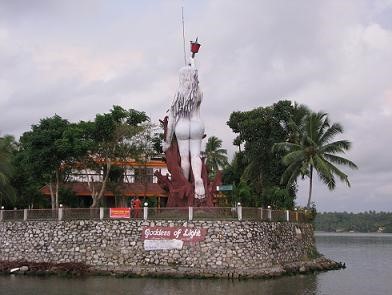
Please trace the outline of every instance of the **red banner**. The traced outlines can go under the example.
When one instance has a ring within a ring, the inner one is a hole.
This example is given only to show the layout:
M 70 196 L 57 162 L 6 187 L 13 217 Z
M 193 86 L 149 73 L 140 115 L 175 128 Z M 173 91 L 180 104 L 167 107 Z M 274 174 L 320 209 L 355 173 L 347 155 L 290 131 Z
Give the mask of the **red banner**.
M 206 236 L 207 232 L 207 228 L 200 228 L 178 227 L 144 227 L 142 233 L 142 240 L 180 240 L 184 242 L 199 242 L 204 240 Z
M 130 208 L 110 208 L 110 218 L 130 218 Z

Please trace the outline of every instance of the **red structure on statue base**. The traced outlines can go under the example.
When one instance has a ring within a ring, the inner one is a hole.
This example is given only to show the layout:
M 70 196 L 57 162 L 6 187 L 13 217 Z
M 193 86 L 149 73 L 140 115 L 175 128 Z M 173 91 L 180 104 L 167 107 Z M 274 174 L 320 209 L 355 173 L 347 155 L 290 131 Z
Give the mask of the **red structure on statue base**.
M 167 151 L 165 152 L 167 168 L 171 175 L 162 175 L 160 171 L 156 171 L 154 175 L 158 178 L 158 183 L 161 187 L 163 189 L 168 192 L 169 197 L 168 198 L 167 207 L 185 207 L 189 206 L 196 207 L 212 207 L 214 204 L 213 200 L 214 196 L 217 192 L 216 187 L 222 184 L 221 177 L 221 173 L 218 172 L 214 180 L 210 181 L 208 177 L 208 169 L 202 158 L 202 177 L 206 194 L 203 199 L 199 199 L 195 198 L 193 174 L 191 173 L 191 179 L 186 179 L 183 174 L 181 168 L 181 160 L 176 139 L 174 137 L 171 145 Z M 165 119 L 160 121 L 164 128 L 164 135 L 166 139 L 168 121 L 168 117 L 165 117 Z

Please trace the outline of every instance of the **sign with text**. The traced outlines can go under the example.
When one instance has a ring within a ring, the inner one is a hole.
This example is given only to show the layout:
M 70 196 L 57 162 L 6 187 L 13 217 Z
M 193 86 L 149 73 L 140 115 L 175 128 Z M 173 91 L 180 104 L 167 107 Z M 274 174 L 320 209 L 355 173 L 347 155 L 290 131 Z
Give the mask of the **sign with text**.
M 142 240 L 144 240 L 144 246 L 145 250 L 153 250 L 176 249 L 182 249 L 183 243 L 191 243 L 203 241 L 205 239 L 207 232 L 206 228 L 175 227 L 144 227 L 142 233 Z
M 130 218 L 130 208 L 110 208 L 110 218 Z
M 232 191 L 233 189 L 233 185 L 221 185 L 216 187 L 217 189 L 217 191 Z
M 178 249 L 182 249 L 184 242 L 180 240 L 144 240 L 144 249 L 147 250 L 165 250 Z

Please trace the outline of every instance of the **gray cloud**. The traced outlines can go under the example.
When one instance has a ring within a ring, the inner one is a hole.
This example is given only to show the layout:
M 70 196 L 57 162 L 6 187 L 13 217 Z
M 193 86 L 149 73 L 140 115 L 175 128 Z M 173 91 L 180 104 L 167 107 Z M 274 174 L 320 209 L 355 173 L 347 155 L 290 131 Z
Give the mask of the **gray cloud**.
M 341 184 L 331 193 L 317 182 L 314 198 L 320 210 L 392 210 L 392 194 L 390 165 L 392 158 L 387 151 L 392 142 L 387 130 L 392 124 L 392 8 L 391 1 L 297 1 L 292 3 L 285 1 L 159 1 L 148 3 L 134 1 L 113 3 L 105 1 L 18 1 L 0 2 L 0 133 L 19 135 L 43 118 L 56 113 L 72 121 L 92 119 L 96 113 L 107 112 L 113 104 L 144 110 L 156 121 L 164 115 L 177 85 L 177 70 L 183 64 L 181 26 L 181 4 L 185 3 L 187 41 L 198 35 L 203 47 L 197 59 L 204 96 L 202 111 L 208 134 L 220 137 L 231 155 L 236 148 L 231 145 L 234 135 L 225 124 L 231 112 L 269 105 L 282 98 L 291 99 L 317 110 L 328 111 L 332 120 L 341 122 L 345 128 L 344 137 L 353 141 L 353 148 L 347 156 L 360 166 L 360 171 L 350 172 L 352 188 L 348 189 Z M 306 183 L 300 186 L 299 204 L 306 203 Z

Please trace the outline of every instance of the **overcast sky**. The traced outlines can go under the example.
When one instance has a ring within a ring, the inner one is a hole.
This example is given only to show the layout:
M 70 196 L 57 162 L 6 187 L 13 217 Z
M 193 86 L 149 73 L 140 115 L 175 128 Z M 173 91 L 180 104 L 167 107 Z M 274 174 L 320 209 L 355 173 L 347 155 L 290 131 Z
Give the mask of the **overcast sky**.
M 333 193 L 316 181 L 313 197 L 320 211 L 356 211 L 374 210 L 392 211 L 392 78 L 392 0 L 345 0 L 305 1 L 171 0 L 160 1 L 40 0 L 0 0 L 0 135 L 10 134 L 19 136 L 42 118 L 57 114 L 71 121 L 90 120 L 98 113 L 108 112 L 113 105 L 146 111 L 155 122 L 164 116 L 177 86 L 177 70 L 184 64 L 180 6 L 184 6 L 186 42 L 198 36 L 202 46 L 197 58 L 199 77 L 204 96 L 202 111 L 208 137 L 214 135 L 224 140 L 224 147 L 232 154 L 235 149 L 232 144 L 234 135 L 226 124 L 231 112 L 251 110 L 256 107 L 270 105 L 282 98 L 308 105 L 313 111 L 326 111 L 333 122 L 339 122 L 345 127 L 344 138 L 353 142 L 353 149 L 346 155 L 361 168 L 357 171 L 349 171 L 352 188 L 347 188 L 341 182 Z M 307 183 L 303 183 L 300 187 L 298 205 L 306 205 Z

